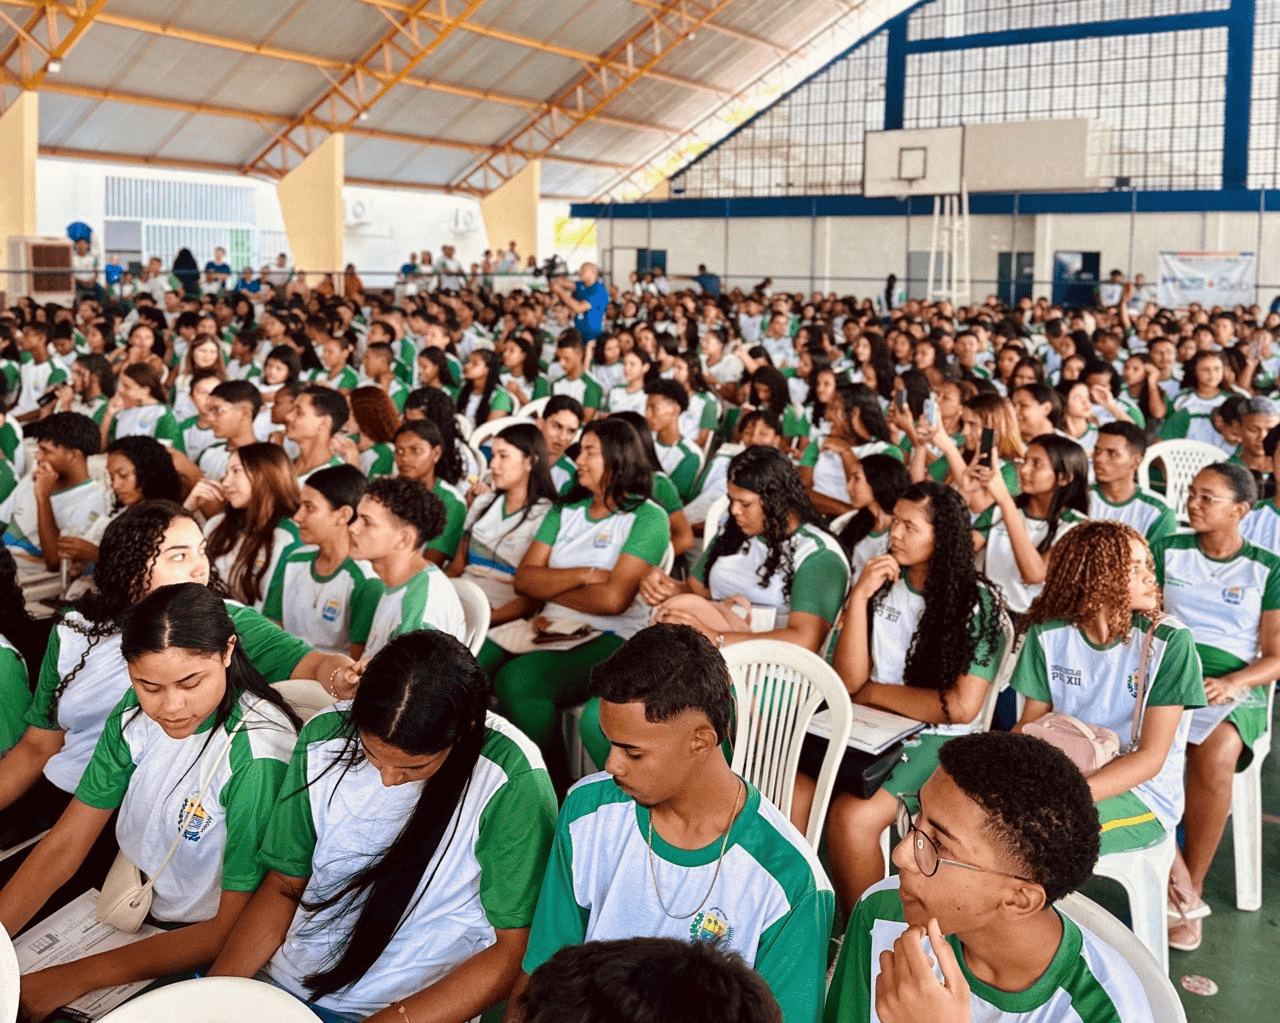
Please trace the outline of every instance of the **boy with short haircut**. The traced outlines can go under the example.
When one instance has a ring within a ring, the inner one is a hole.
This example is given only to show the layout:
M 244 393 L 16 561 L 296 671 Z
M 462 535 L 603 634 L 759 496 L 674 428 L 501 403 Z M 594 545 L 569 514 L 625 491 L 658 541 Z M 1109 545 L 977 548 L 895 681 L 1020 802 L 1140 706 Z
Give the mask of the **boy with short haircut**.
M 1280 555 L 1280 505 L 1274 493 L 1271 497 L 1258 501 L 1241 522 L 1239 531 L 1245 540 L 1269 552 Z M 1272 461 L 1273 479 L 1280 473 L 1280 426 L 1276 426 L 1267 433 L 1263 443 L 1265 453 Z
M 1141 981 L 1119 953 L 1053 907 L 1092 875 L 1100 847 L 1098 814 L 1086 779 L 1061 751 L 1029 735 L 989 732 L 956 737 L 940 749 L 940 765 L 921 790 L 915 815 L 900 798 L 899 828 L 903 833 L 892 855 L 899 873 L 869 889 L 854 909 L 828 996 L 825 1023 L 951 1023 L 972 1018 L 997 1023 L 1152 1023 L 1153 1017 Z M 943 979 L 939 978 L 928 958 L 936 960 Z
M 232 380 L 252 380 L 261 377 L 261 368 L 258 364 L 255 357 L 260 344 L 256 329 L 242 329 L 232 335 L 230 342 L 230 356 L 226 365 L 227 379 Z
M 822 1012 L 827 947 L 835 904 L 831 885 L 804 837 L 756 788 L 732 772 L 722 750 L 732 715 L 731 683 L 724 660 L 709 640 L 688 626 L 661 624 L 640 631 L 591 672 L 591 691 L 600 698 L 600 723 L 612 746 L 605 772 L 581 780 L 566 796 L 522 967 L 529 975 L 565 945 L 642 936 L 717 942 L 722 949 L 738 953 L 768 984 L 788 1023 L 812 1023 Z M 520 996 L 529 979 L 522 975 L 509 1002 L 507 1023 L 521 1019 Z
M 424 548 L 445 526 L 444 504 L 422 483 L 402 477 L 383 477 L 371 481 L 359 503 L 355 520 L 349 527 L 351 558 L 369 562 L 385 588 L 369 623 L 352 622 L 350 632 L 352 656 L 357 659 L 371 658 L 394 637 L 417 629 L 436 628 L 464 641 L 467 628 L 460 600 L 445 574 L 425 557 Z
M 688 407 L 688 395 L 682 386 L 673 380 L 658 379 L 646 385 L 645 390 L 647 396 L 645 418 L 653 435 L 655 448 L 663 470 L 674 482 L 683 502 L 688 502 L 693 495 L 701 461 L 698 451 L 681 435 L 679 417 Z
M 310 474 L 325 466 L 342 464 L 344 460 L 333 453 L 332 442 L 341 432 L 349 417 L 349 408 L 346 398 L 337 391 L 321 385 L 311 384 L 304 388 L 297 398 L 287 417 L 286 436 L 299 445 L 299 455 L 293 460 L 300 487 Z
M 211 392 L 204 413 L 215 440 L 193 459 L 206 479 L 219 480 L 225 475 L 231 454 L 238 448 L 258 441 L 254 429 L 254 421 L 261 404 L 260 392 L 252 383 L 242 380 L 229 380 L 218 383 Z
M 58 543 L 61 536 L 84 537 L 95 521 L 108 513 L 110 492 L 103 485 L 89 477 L 87 459 L 100 450 L 100 431 L 90 418 L 78 413 L 65 412 L 54 414 L 30 428 L 30 434 L 38 437 L 37 460 L 32 472 L 21 480 L 0 507 L 0 522 L 6 523 L 3 541 L 13 555 L 21 574 L 58 570 L 60 563 Z
M 1176 515 L 1159 497 L 1139 489 L 1136 482 L 1136 474 L 1147 447 L 1144 430 L 1132 423 L 1116 421 L 1100 426 L 1092 458 L 1096 483 L 1089 488 L 1090 496 L 1089 518 L 1124 521 L 1152 543 L 1177 531 Z
M 213 390 L 222 382 L 217 370 L 212 367 L 194 370 L 189 386 L 189 397 L 196 410 L 195 414 L 179 422 L 178 427 L 182 435 L 184 451 L 191 460 L 198 464 L 199 455 L 216 440 L 208 416 L 208 403 Z
M 390 344 L 379 341 L 370 343 L 366 349 L 363 361 L 363 373 L 368 382 L 383 389 L 391 398 L 398 412 L 403 415 L 406 400 L 410 389 L 396 374 L 393 348 Z
M 1240 424 L 1240 444 L 1228 461 L 1247 467 L 1254 476 L 1260 498 L 1269 498 L 1276 494 L 1276 485 L 1271 458 L 1265 450 L 1265 438 L 1280 422 L 1280 408 L 1273 399 L 1261 396 L 1255 396 L 1248 399 L 1241 411 Z
M 551 395 L 537 420 L 537 424 L 542 434 L 547 449 L 552 481 L 558 493 L 565 493 L 576 478 L 576 463 L 566 454 L 583 422 L 584 412 L 582 405 L 575 399 L 566 395 Z
M 580 403 L 584 410 L 585 421 L 590 422 L 605 405 L 604 391 L 591 375 L 586 372 L 586 358 L 585 347 L 581 334 L 575 329 L 571 328 L 561 333 L 556 343 L 556 359 L 565 374 L 551 384 L 551 394 L 571 397 Z
M 48 349 L 48 327 L 42 324 L 35 323 L 24 326 L 18 339 L 18 345 L 21 351 L 29 356 L 29 361 L 24 360 L 19 366 L 20 392 L 16 402 L 9 412 L 20 423 L 25 424 L 38 418 L 40 414 L 39 399 L 46 390 L 68 379 L 68 374 L 60 365 L 51 359 Z

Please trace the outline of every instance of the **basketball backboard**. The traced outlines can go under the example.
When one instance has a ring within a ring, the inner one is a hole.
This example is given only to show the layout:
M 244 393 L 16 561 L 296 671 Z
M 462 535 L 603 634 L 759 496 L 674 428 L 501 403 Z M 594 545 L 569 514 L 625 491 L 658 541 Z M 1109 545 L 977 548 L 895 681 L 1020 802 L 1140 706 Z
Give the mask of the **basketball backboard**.
M 896 197 L 958 193 L 961 188 L 964 128 L 960 126 L 932 129 L 915 129 L 869 132 L 865 135 L 864 195 L 871 197 Z

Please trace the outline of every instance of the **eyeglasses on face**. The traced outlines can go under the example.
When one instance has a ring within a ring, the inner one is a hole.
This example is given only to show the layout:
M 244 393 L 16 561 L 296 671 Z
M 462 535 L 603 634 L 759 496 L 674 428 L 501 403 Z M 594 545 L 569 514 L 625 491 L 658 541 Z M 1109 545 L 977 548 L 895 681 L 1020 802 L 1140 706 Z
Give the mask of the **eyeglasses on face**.
M 973 871 L 990 873 L 1034 884 L 1039 883 L 1032 879 L 1019 875 L 941 857 L 935 842 L 915 825 L 916 815 L 912 814 L 903 796 L 899 795 L 897 799 L 897 826 L 899 834 L 904 838 L 910 837 L 917 867 L 926 878 L 936 875 L 941 863 Z
M 1199 491 L 1189 491 L 1186 497 L 1186 501 L 1188 505 L 1195 503 L 1237 503 L 1237 499 L 1233 497 L 1216 495 Z

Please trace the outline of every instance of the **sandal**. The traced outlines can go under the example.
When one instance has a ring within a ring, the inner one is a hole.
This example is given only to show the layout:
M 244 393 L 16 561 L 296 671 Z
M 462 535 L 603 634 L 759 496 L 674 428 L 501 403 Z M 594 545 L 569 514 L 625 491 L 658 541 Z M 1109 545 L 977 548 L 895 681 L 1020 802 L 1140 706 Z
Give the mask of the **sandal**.
M 1169 948 L 1185 952 L 1192 952 L 1198 949 L 1202 943 L 1203 933 L 1203 919 L 1184 919 L 1170 927 L 1168 937 Z
M 1169 884 L 1167 918 L 1170 925 L 1189 920 L 1201 920 L 1211 915 L 1213 909 L 1192 889 L 1180 886 L 1171 879 Z

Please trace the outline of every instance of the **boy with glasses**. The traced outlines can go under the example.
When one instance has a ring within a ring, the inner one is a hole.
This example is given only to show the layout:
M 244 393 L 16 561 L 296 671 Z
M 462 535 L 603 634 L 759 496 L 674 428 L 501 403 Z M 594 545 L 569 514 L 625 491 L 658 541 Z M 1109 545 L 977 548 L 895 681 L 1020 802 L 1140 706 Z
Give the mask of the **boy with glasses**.
M 967 1023 L 971 1020 L 1029 1023 L 1061 1023 L 1106 1020 L 1116 1023 L 1151 1023 L 1153 1017 L 1141 981 L 1120 954 L 1055 909 L 1053 904 L 1091 877 L 1099 849 L 1099 818 L 1086 780 L 1061 751 L 1033 737 L 1007 733 L 982 733 L 954 738 L 939 751 L 940 765 L 919 793 L 917 814 L 900 799 L 898 828 L 901 838 L 892 854 L 899 873 L 868 890 L 854 910 L 826 1004 L 825 1023 Z

